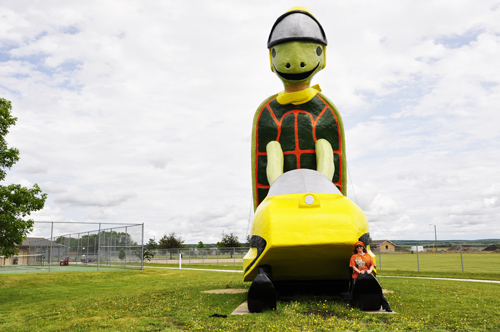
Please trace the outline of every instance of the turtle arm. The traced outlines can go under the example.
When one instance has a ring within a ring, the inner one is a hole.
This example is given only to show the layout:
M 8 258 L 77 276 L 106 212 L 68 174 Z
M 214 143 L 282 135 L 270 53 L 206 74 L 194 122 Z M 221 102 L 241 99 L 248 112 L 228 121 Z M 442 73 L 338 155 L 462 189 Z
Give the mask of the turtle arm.
M 340 150 L 340 160 L 341 160 L 339 169 L 337 171 L 341 174 L 341 178 L 342 194 L 347 197 L 347 166 L 345 139 L 345 135 L 343 121 L 341 116 L 338 110 L 330 99 L 320 92 L 318 92 L 317 95 L 324 99 L 325 102 L 330 106 L 336 117 L 338 122 L 339 130 L 339 135 L 341 143 Z
M 316 153 L 317 171 L 321 172 L 331 180 L 332 180 L 333 176 L 335 172 L 335 167 L 333 157 L 332 146 L 327 140 L 323 139 L 316 140 L 315 147 Z
M 266 171 L 267 177 L 269 184 L 272 184 L 279 176 L 283 174 L 284 162 L 283 152 L 280 143 L 276 141 L 271 141 L 266 145 L 267 159 L 267 164 Z

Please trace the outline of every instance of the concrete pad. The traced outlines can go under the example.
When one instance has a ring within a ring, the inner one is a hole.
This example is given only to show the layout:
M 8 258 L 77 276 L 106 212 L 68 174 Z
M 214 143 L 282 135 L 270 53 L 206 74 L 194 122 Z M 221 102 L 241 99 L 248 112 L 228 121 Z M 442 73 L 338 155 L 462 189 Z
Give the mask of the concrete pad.
M 223 294 L 233 294 L 244 293 L 248 292 L 248 289 L 232 289 L 228 288 L 226 289 L 221 289 L 205 291 L 202 291 L 202 293 Z
M 363 313 L 374 314 L 398 314 L 394 311 L 390 312 L 385 311 L 382 307 L 379 310 L 375 311 L 363 311 Z
M 232 315 L 240 315 L 249 314 L 252 312 L 249 312 L 248 308 L 248 304 L 246 300 L 242 303 L 242 304 L 237 307 L 231 314 Z

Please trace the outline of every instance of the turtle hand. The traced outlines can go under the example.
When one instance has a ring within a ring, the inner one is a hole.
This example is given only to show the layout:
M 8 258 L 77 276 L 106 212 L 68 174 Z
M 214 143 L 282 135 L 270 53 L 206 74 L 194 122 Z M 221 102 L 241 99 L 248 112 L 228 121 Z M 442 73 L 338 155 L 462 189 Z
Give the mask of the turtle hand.
M 316 155 L 317 167 L 317 171 L 321 172 L 331 180 L 332 180 L 335 172 L 335 167 L 333 158 L 332 147 L 328 141 L 324 139 L 318 139 L 315 144 Z
M 271 141 L 266 145 L 267 159 L 267 165 L 266 172 L 268 181 L 270 185 L 281 175 L 283 174 L 284 161 L 283 152 L 280 143 L 276 141 Z

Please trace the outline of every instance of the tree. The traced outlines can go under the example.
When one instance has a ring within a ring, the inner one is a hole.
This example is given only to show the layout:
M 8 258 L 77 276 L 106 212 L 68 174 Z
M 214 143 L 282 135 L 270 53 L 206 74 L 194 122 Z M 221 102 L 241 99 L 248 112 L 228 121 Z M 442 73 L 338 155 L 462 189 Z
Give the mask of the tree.
M 202 241 L 199 241 L 198 246 L 197 244 L 196 248 L 201 249 L 207 248 L 206 247 Z
M 121 260 L 125 259 L 126 255 L 125 249 L 123 248 L 121 248 L 118 255 L 118 258 Z
M 217 243 L 217 247 L 240 247 L 241 244 L 240 244 L 238 240 L 238 236 L 237 236 L 234 234 L 233 233 L 227 234 L 222 233 L 222 237 L 221 242 L 219 242 Z
M 146 248 L 149 250 L 156 250 L 158 246 L 158 245 L 155 241 L 154 239 L 149 239 L 148 244 L 147 242 Z
M 146 260 L 151 261 L 152 258 L 154 258 L 155 254 L 154 250 L 156 250 L 158 246 L 154 239 L 149 239 L 149 240 L 143 252 L 143 259 L 148 259 Z
M 101 246 L 113 246 L 117 248 L 126 248 L 133 247 L 139 245 L 131 237 L 129 233 L 123 232 L 110 231 L 110 232 L 105 231 L 101 231 L 100 234 L 96 234 L 84 235 L 79 239 L 75 238 L 71 238 L 70 243 L 71 249 L 76 251 L 78 247 L 81 247 L 82 252 L 86 254 L 92 255 L 96 255 L 98 251 L 99 242 Z M 64 237 L 58 237 L 55 242 L 66 245 L 68 238 Z
M 158 249 L 163 249 L 182 248 L 183 246 L 184 241 L 180 236 L 176 236 L 174 231 L 172 233 L 168 235 L 164 235 L 159 241 Z
M 0 185 L 0 255 L 10 257 L 18 253 L 18 249 L 14 246 L 22 244 L 29 232 L 33 230 L 34 221 L 31 219 L 24 219 L 31 214 L 31 212 L 43 209 L 47 195 L 43 193 L 37 184 L 33 184 L 33 188 L 27 188 L 17 184 L 12 184 L 8 185 Z M 11 116 L 11 102 L 0 97 L 0 181 L 4 181 L 6 174 L 6 169 L 10 169 L 19 159 L 19 150 L 15 148 L 8 148 L 5 138 L 9 131 L 10 126 L 15 125 L 17 118 Z
M 250 247 L 251 237 L 252 236 L 248 235 L 246 237 L 246 241 L 243 245 L 246 247 Z
M 182 240 L 180 236 L 176 236 L 174 231 L 172 233 L 168 235 L 164 235 L 159 241 L 158 249 L 167 249 L 182 248 L 183 246 L 184 240 Z M 172 259 L 172 255 L 173 255 L 172 251 L 170 251 L 170 259 Z
M 154 258 L 155 254 L 151 252 L 146 249 L 145 251 L 144 249 L 143 256 L 143 260 L 146 259 L 149 261 L 151 261 L 152 258 Z

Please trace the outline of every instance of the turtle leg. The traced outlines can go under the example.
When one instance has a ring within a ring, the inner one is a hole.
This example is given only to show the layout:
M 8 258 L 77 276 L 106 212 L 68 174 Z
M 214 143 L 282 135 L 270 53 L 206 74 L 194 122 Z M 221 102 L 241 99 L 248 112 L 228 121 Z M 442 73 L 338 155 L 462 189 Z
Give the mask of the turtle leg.
M 258 275 L 253 281 L 250 287 L 248 294 L 248 307 L 249 311 L 253 313 L 257 312 L 261 312 L 268 309 L 276 309 L 277 295 L 273 284 L 270 278 L 272 275 L 272 269 L 270 265 L 262 265 L 258 267 Z

